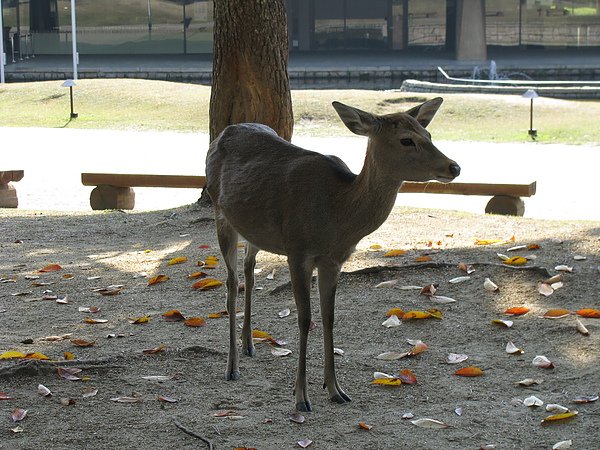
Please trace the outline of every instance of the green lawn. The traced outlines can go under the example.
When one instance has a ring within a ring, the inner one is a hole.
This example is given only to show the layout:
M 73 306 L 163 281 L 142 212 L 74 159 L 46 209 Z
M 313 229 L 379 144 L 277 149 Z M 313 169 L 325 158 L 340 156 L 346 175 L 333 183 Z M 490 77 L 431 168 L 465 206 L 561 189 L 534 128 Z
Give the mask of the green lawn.
M 0 88 L 0 126 L 21 127 L 65 127 L 131 130 L 168 130 L 186 132 L 196 131 L 207 132 L 210 88 L 196 85 L 158 81 L 100 79 L 96 80 L 78 80 L 75 89 L 75 110 L 80 116 L 69 122 L 69 89 L 61 87 L 61 81 L 4 84 Z M 445 102 L 430 128 L 435 140 L 467 140 L 497 142 L 520 142 L 528 140 L 529 116 L 529 101 L 517 96 L 483 95 L 444 95 Z M 296 135 L 330 136 L 349 133 L 338 118 L 330 104 L 334 99 L 375 113 L 388 113 L 406 109 L 434 96 L 384 91 L 350 90 L 305 90 L 292 92 L 294 109 Z M 600 115 L 600 101 L 572 101 L 540 98 L 535 101 L 534 127 L 538 129 L 540 141 L 549 143 L 600 144 L 600 129 L 597 125 L 597 119 Z

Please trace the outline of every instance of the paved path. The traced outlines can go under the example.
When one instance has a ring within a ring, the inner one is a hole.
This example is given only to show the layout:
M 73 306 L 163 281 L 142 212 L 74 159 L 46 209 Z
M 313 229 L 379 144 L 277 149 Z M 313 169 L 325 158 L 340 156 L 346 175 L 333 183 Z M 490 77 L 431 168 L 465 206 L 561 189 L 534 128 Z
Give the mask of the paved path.
M 129 132 L 102 130 L 17 128 L 0 128 L 0 145 L 2 149 L 1 170 L 25 169 L 25 178 L 16 185 L 21 209 L 52 210 L 89 210 L 89 194 L 92 188 L 83 186 L 80 180 L 80 172 L 108 172 L 198 175 L 204 173 L 204 161 L 208 143 L 207 134 L 164 132 Z M 597 171 L 600 166 L 600 147 L 538 144 L 496 144 L 472 142 L 436 142 L 437 146 L 461 165 L 462 173 L 458 181 L 471 182 L 526 183 L 537 180 L 538 194 L 526 201 L 526 217 L 574 220 L 600 220 L 598 197 Z M 365 138 L 347 136 L 336 138 L 296 137 L 293 142 L 306 148 L 337 155 L 346 161 L 352 170 L 359 171 L 364 157 Z M 488 198 L 450 195 L 416 194 L 399 194 L 397 204 L 421 207 L 458 210 L 482 213 Z M 187 189 L 136 188 L 136 210 L 162 209 L 191 203 L 198 199 L 199 190 Z

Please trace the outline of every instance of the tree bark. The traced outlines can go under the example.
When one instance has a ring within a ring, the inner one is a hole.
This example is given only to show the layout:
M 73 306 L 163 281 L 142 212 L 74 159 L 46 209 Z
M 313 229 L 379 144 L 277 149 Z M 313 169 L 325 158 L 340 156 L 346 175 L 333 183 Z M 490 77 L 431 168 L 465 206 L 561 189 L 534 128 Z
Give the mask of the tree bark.
M 230 124 L 248 122 L 262 123 L 271 127 L 285 140 L 291 140 L 293 125 L 293 117 L 288 72 L 288 52 L 287 21 L 285 9 L 285 0 L 214 0 L 214 36 L 213 75 L 210 105 L 210 141 L 216 138 L 223 129 Z

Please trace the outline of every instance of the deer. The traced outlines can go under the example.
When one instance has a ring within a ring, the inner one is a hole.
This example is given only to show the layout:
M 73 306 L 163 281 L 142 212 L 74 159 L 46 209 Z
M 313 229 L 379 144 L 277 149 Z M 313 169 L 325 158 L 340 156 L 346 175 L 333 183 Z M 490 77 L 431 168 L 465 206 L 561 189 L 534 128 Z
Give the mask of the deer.
M 432 181 L 450 182 L 460 174 L 460 166 L 435 147 L 426 128 L 442 104 L 443 98 L 434 98 L 404 112 L 376 115 L 335 101 L 331 104 L 347 128 L 355 134 L 368 137 L 367 148 L 363 167 L 359 175 L 353 174 L 341 159 L 301 148 L 279 137 L 274 130 L 263 124 L 245 123 L 230 125 L 210 144 L 206 159 L 206 187 L 214 207 L 217 238 L 226 268 L 227 308 L 229 319 L 229 349 L 225 380 L 238 380 L 240 376 L 238 347 L 236 335 L 236 302 L 238 291 L 237 254 L 239 235 L 246 241 L 243 269 L 245 279 L 243 321 L 241 336 L 243 355 L 254 356 L 256 351 L 253 343 L 251 323 L 251 302 L 257 253 L 261 250 L 286 256 L 297 313 L 299 332 L 299 350 L 294 393 L 296 411 L 312 412 L 306 377 L 307 340 L 311 323 L 311 279 L 316 268 L 324 344 L 324 385 L 332 402 L 343 404 L 352 400 L 340 386 L 335 374 L 333 335 L 335 296 L 342 265 L 350 256 L 361 239 L 376 230 L 387 218 L 394 206 L 399 189 L 404 181 Z

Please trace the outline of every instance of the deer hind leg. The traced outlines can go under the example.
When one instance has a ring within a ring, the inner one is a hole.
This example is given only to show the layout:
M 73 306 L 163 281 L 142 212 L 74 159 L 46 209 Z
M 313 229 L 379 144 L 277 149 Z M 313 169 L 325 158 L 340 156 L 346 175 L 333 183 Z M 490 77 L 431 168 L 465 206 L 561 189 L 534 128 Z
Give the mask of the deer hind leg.
M 245 291 L 245 297 L 244 316 L 242 332 L 242 349 L 244 354 L 253 357 L 256 353 L 252 338 L 251 319 L 251 299 L 255 281 L 254 272 L 256 264 L 256 256 L 259 250 L 259 249 L 248 242 L 246 248 L 244 263 Z
M 352 400 L 340 387 L 335 373 L 333 335 L 335 296 L 339 277 L 340 269 L 339 265 L 327 262 L 318 264 L 318 281 L 324 340 L 324 386 L 328 391 L 330 400 L 337 403 L 346 403 Z
M 240 375 L 239 368 L 239 358 L 236 335 L 236 303 L 238 288 L 237 263 L 237 244 L 238 234 L 217 209 L 216 214 L 217 235 L 220 247 L 227 270 L 227 279 L 226 283 L 227 291 L 227 308 L 229 319 L 229 349 L 227 367 L 225 375 L 226 380 L 238 380 Z
M 307 412 L 312 410 L 308 394 L 308 389 L 306 375 L 306 365 L 307 343 L 311 318 L 310 289 L 313 266 L 304 258 L 297 258 L 289 257 L 288 262 L 290 270 L 293 291 L 298 314 L 299 338 L 299 351 L 297 373 L 295 387 L 294 391 L 297 410 Z

